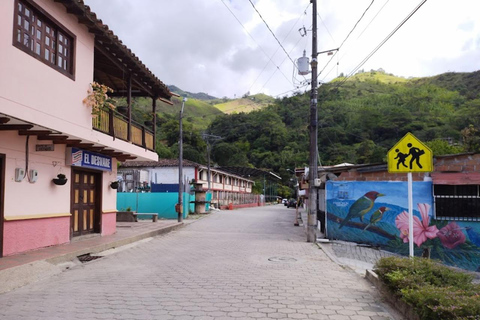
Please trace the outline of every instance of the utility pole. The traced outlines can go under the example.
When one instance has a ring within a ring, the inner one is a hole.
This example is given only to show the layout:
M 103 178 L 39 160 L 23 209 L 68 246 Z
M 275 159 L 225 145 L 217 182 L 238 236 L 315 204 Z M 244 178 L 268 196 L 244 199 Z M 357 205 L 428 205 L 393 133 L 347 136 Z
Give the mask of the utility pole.
M 206 141 L 207 145 L 207 162 L 208 160 L 207 172 L 208 192 L 210 191 L 211 187 L 211 174 L 210 157 L 211 149 L 213 145 L 214 144 L 219 140 L 223 139 L 222 137 L 214 135 L 203 133 L 202 138 Z M 210 144 L 210 140 L 214 141 L 212 142 L 214 143 Z
M 178 203 L 176 207 L 176 210 L 178 214 L 178 222 L 183 222 L 183 125 L 182 121 L 183 117 L 184 105 L 188 98 L 184 97 L 182 103 L 181 110 L 179 116 L 179 182 L 178 199 Z
M 307 242 L 316 242 L 316 232 L 315 232 L 317 221 L 317 199 L 318 197 L 315 182 L 318 177 L 318 165 L 317 144 L 318 128 L 317 95 L 317 63 L 318 65 L 317 56 L 317 0 L 311 0 L 312 6 L 312 58 L 311 65 L 312 69 L 311 88 L 310 115 L 310 123 L 309 127 L 310 139 L 309 175 L 309 200 L 307 226 Z

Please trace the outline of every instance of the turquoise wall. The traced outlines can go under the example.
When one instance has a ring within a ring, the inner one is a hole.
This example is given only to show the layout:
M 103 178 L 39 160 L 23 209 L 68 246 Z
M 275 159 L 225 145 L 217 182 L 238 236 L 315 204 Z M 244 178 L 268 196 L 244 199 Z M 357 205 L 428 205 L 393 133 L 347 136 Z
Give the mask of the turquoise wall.
M 212 199 L 212 194 L 211 192 L 207 192 L 205 197 L 206 201 L 208 201 L 205 205 L 205 211 L 208 212 L 209 212 L 210 208 L 210 202 Z
M 178 201 L 178 192 L 158 193 L 127 193 L 119 192 L 117 195 L 117 210 L 121 211 L 125 211 L 128 206 L 133 211 L 140 213 L 158 213 L 158 218 L 171 219 L 177 219 L 179 215 L 175 211 L 175 205 Z M 189 214 L 194 212 L 194 204 L 189 202 L 194 200 L 195 196 L 188 193 L 183 193 L 183 217 L 186 218 Z

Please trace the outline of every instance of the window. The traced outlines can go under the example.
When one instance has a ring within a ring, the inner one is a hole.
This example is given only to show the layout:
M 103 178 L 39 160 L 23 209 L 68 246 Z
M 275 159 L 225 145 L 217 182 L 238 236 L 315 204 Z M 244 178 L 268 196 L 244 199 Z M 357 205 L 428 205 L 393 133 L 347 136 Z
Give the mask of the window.
M 74 73 L 73 56 L 73 49 L 74 37 L 62 27 L 51 17 L 40 8 L 26 0 L 17 0 L 16 4 L 14 24 L 14 34 L 13 45 L 37 59 L 72 78 Z
M 434 185 L 435 213 L 436 219 L 441 220 L 479 221 L 480 221 L 480 198 L 479 185 Z

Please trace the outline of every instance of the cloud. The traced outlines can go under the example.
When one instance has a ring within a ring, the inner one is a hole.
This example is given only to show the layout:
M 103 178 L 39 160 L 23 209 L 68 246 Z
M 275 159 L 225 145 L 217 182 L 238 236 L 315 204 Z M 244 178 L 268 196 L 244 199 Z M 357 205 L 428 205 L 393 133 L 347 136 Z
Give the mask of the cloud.
M 292 90 L 304 79 L 296 75 L 291 61 L 301 57 L 304 49 L 311 56 L 312 5 L 309 0 L 254 0 L 255 6 L 290 56 L 289 59 L 249 1 L 229 0 L 206 0 L 184 1 L 158 0 L 83 0 L 145 64 L 162 81 L 192 92 L 205 92 L 219 97 L 241 95 L 248 91 L 253 93 L 262 92 L 273 95 Z M 476 15 L 480 12 L 480 2 L 476 0 L 463 0 L 453 5 L 447 0 L 428 1 L 360 68 L 365 70 L 382 68 L 391 73 L 406 77 L 428 76 L 450 71 L 474 71 L 480 69 L 480 24 Z M 328 82 L 342 72 L 349 75 L 418 4 L 418 0 L 389 1 L 384 0 L 374 2 L 335 56 L 319 55 L 319 69 L 325 69 L 318 79 Z M 318 0 L 318 51 L 324 51 L 339 47 L 370 4 L 372 0 Z M 298 31 L 303 26 L 309 33 L 303 38 Z

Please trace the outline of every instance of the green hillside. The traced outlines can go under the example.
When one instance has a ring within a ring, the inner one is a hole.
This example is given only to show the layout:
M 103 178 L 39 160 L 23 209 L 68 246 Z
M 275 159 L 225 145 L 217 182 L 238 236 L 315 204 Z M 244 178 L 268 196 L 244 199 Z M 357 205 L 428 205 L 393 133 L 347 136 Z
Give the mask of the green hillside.
M 324 165 L 330 165 L 346 162 L 361 164 L 384 162 L 389 149 L 409 131 L 431 147 L 435 155 L 472 151 L 480 151 L 480 101 L 477 97 L 480 92 L 477 79 L 478 72 L 467 74 L 449 73 L 430 78 L 420 79 L 407 79 L 391 75 L 381 71 L 370 71 L 357 74 L 346 81 L 342 76 L 320 87 L 318 97 L 318 145 L 320 162 Z M 301 167 L 308 164 L 309 146 L 309 93 L 299 94 L 291 97 L 278 99 L 271 106 L 245 114 L 231 114 L 217 117 L 209 127 L 209 132 L 225 138 L 214 147 L 212 159 L 220 165 L 249 165 L 261 168 L 268 168 L 288 177 L 285 168 Z
M 245 112 L 246 113 L 256 110 L 260 110 L 266 107 L 270 104 L 274 103 L 275 99 L 271 97 L 264 94 L 255 94 L 257 95 L 246 96 L 240 99 L 228 100 L 223 102 L 213 101 L 215 107 L 224 113 L 228 114 Z
M 209 94 L 201 92 L 199 93 L 193 93 L 186 91 L 182 90 L 179 88 L 173 85 L 169 85 L 168 87 L 170 91 L 179 95 L 183 98 L 183 97 L 192 98 L 200 100 L 213 100 L 217 99 L 216 97 L 208 95 Z
M 185 121 L 191 122 L 194 128 L 198 130 L 205 130 L 207 127 L 216 116 L 222 114 L 222 112 L 207 102 L 206 101 L 190 98 L 185 102 L 184 113 L 184 117 Z M 148 115 L 151 113 L 152 107 L 152 102 L 150 98 L 132 98 L 133 112 L 133 118 L 137 123 L 142 123 L 146 120 L 150 120 Z M 172 97 L 173 106 L 162 102 L 157 102 L 157 113 L 160 123 L 162 122 L 162 118 L 178 118 L 182 103 L 182 97 Z M 119 99 L 119 105 L 126 105 L 125 99 Z
M 480 151 L 480 72 L 466 73 L 449 73 L 427 78 L 405 79 L 380 71 L 359 72 L 348 80 L 340 77 L 318 88 L 318 141 L 319 159 L 324 166 L 346 162 L 359 164 L 384 162 L 389 149 L 409 131 L 432 148 L 434 155 Z M 211 156 L 213 165 L 226 166 L 245 166 L 269 169 L 287 179 L 291 174 L 285 169 L 309 165 L 309 133 L 310 97 L 308 92 L 276 100 L 264 95 L 246 96 L 240 99 L 232 100 L 226 98 L 206 100 L 189 99 L 185 105 L 184 138 L 184 158 L 200 163 L 206 163 L 206 145 L 202 137 L 203 131 L 223 138 L 213 146 Z M 182 98 L 174 98 L 174 106 L 163 104 L 158 105 L 158 152 L 161 157 L 171 158 L 177 156 L 178 129 L 178 116 Z M 151 109 L 151 101 L 147 99 L 134 99 L 134 117 L 142 119 Z

